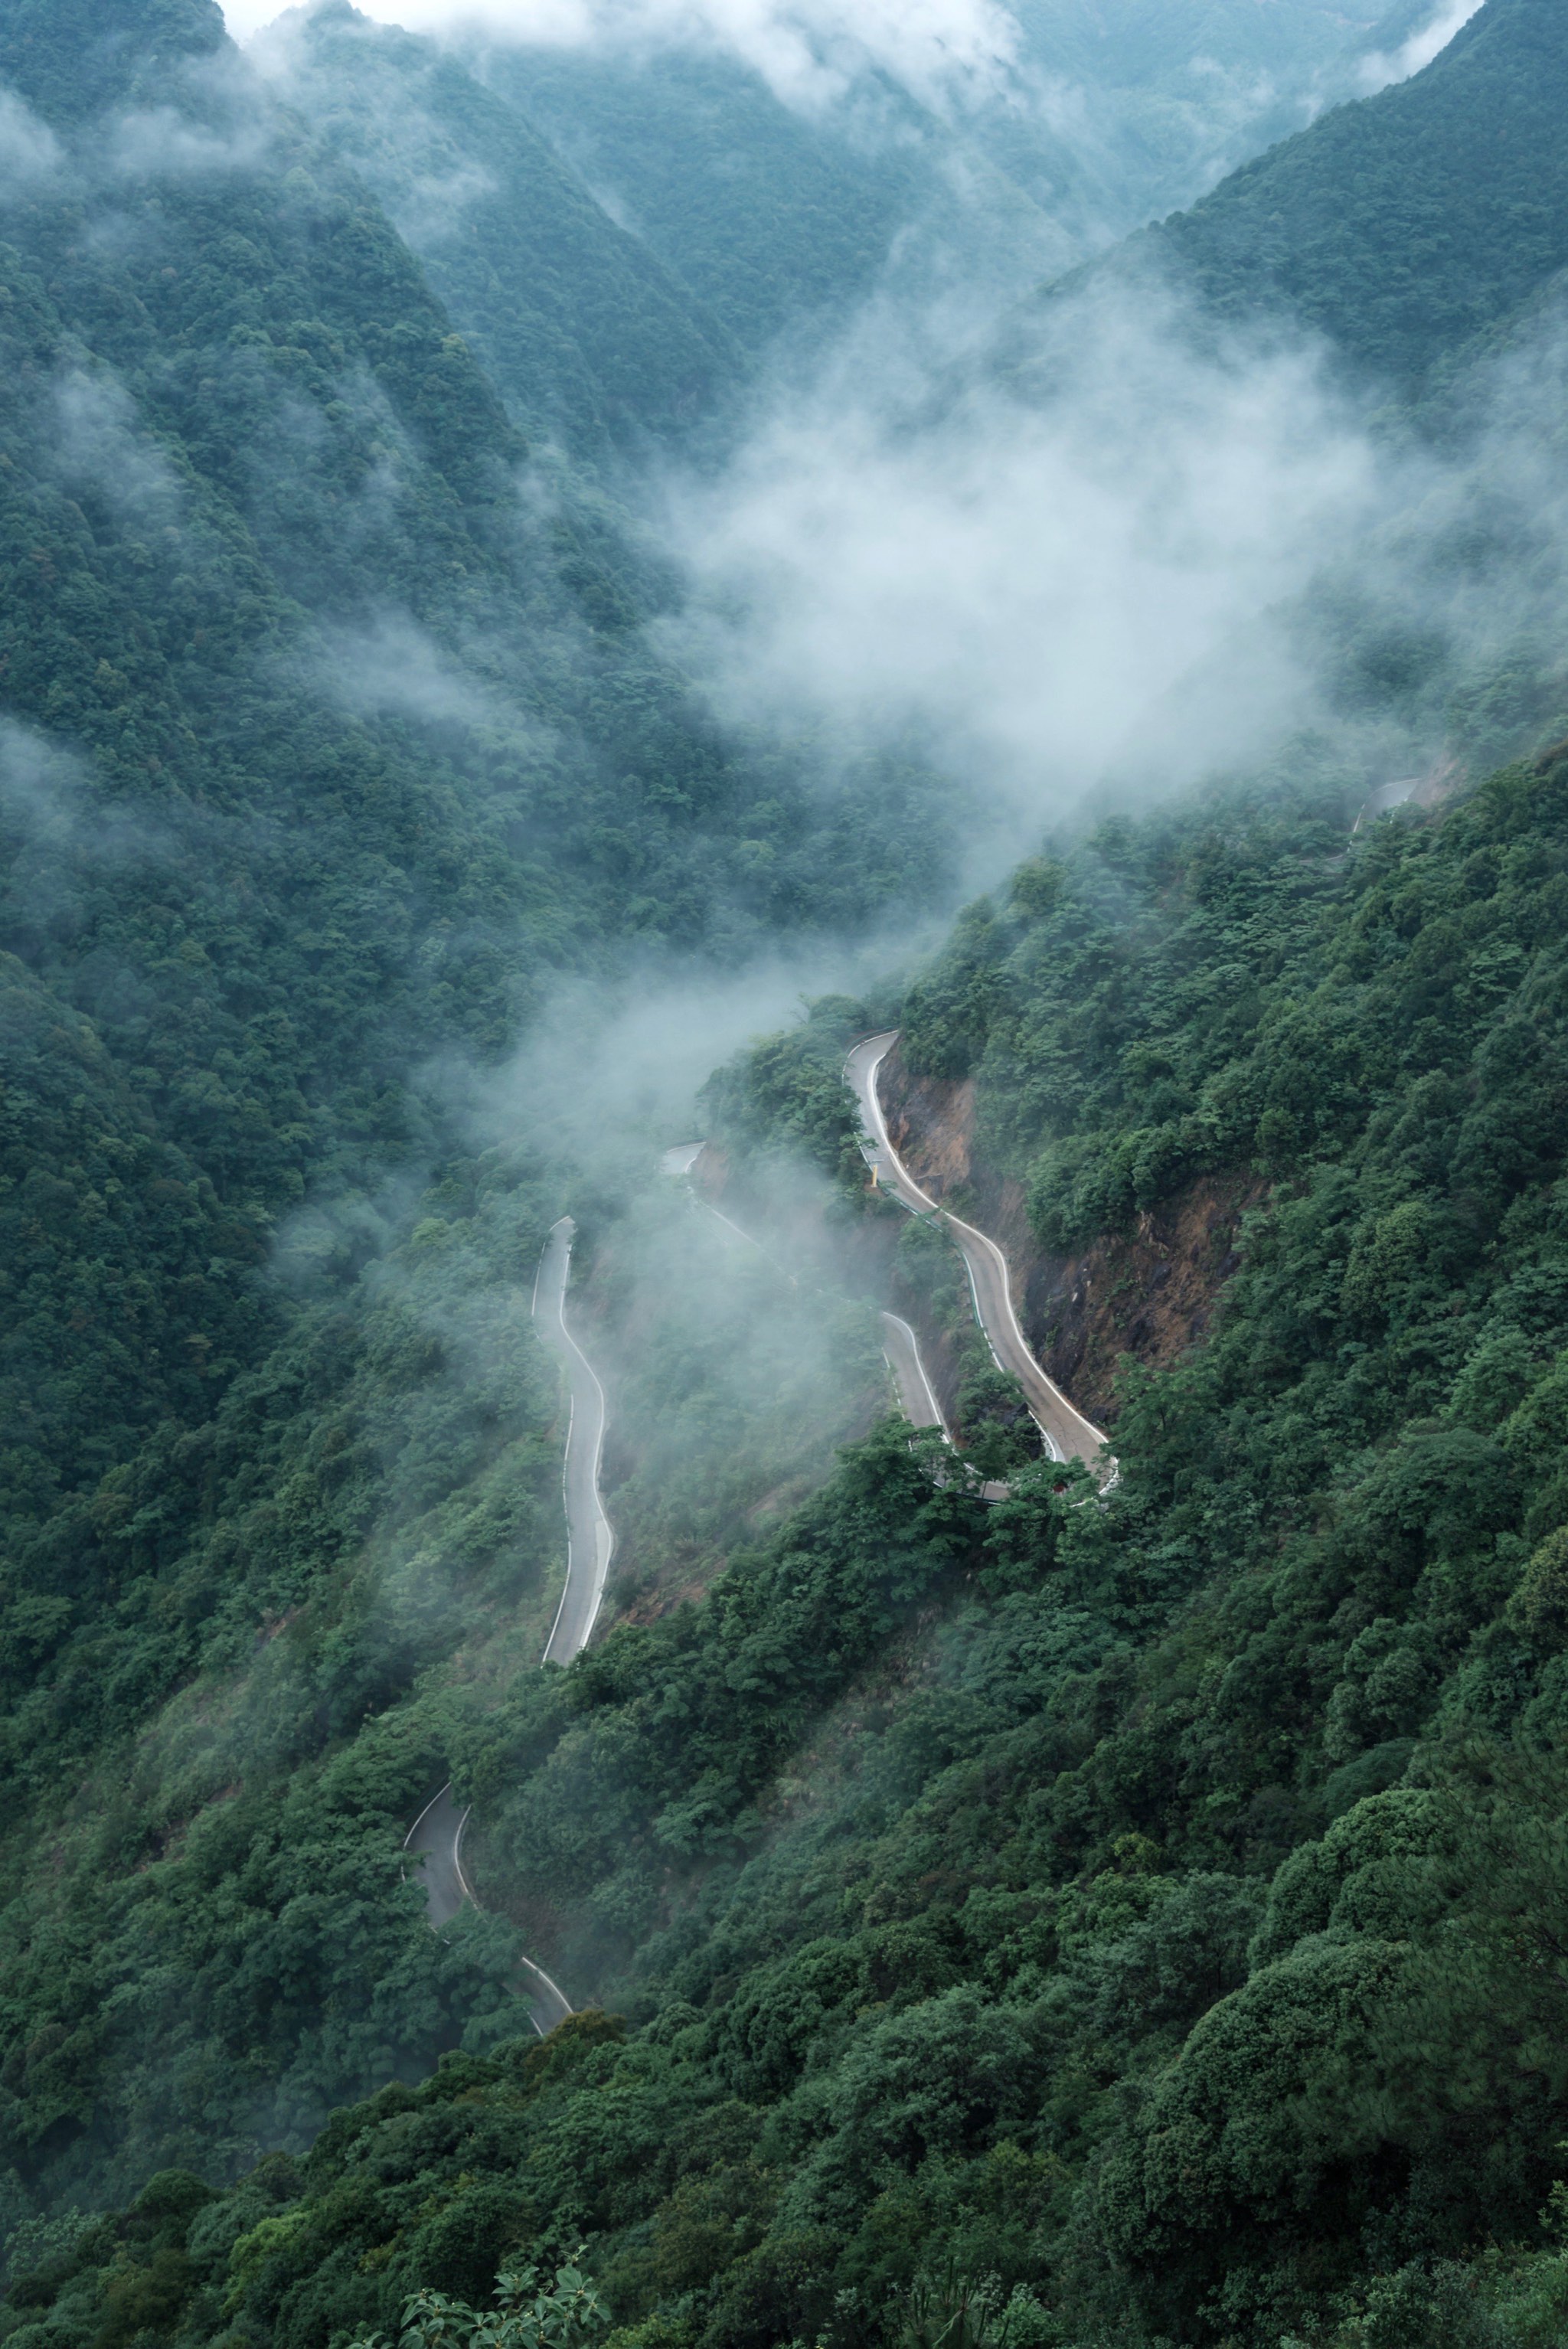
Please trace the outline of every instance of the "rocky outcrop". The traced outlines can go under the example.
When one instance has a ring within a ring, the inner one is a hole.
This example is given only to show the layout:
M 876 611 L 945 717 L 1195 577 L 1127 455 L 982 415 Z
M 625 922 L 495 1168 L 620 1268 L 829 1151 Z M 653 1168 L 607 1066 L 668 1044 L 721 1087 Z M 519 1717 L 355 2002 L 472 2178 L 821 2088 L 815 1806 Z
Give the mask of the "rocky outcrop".
M 1221 1290 L 1237 1266 L 1236 1240 L 1243 1214 L 1263 1197 L 1268 1185 L 1249 1168 L 1200 1177 L 1126 1233 L 1108 1236 L 1073 1257 L 1042 1250 L 1028 1223 L 1024 1186 L 988 1164 L 976 1147 L 975 1081 L 925 1078 L 909 1071 L 896 1046 L 882 1065 L 881 1096 L 891 1139 L 910 1171 L 933 1197 L 952 1206 L 996 1239 L 1007 1256 L 1015 1301 L 1027 1339 L 1047 1372 L 1080 1410 L 1106 1426 L 1117 1417 L 1116 1376 L 1124 1357 L 1161 1368 L 1176 1361 L 1207 1334 Z

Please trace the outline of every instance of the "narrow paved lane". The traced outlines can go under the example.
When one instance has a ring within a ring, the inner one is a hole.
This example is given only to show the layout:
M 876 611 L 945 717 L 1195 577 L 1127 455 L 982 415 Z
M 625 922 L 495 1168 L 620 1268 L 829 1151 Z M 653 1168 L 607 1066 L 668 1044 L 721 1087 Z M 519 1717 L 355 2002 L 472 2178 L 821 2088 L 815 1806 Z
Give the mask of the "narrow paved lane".
M 1059 1460 L 1077 1458 L 1103 1474 L 1104 1433 L 1078 1411 L 1044 1371 L 1024 1337 L 1012 1300 L 1006 1261 L 1000 1247 L 988 1236 L 941 1207 L 911 1177 L 890 1142 L 876 1081 L 880 1067 L 897 1039 L 897 1030 L 862 1040 L 850 1053 L 844 1072 L 860 1105 L 868 1156 L 881 1184 L 916 1213 L 940 1215 L 959 1247 L 968 1271 L 977 1317 L 998 1365 L 1016 1379 L 1052 1455 Z
M 468 1813 L 458 1811 L 449 1783 L 432 1798 L 407 1834 L 404 1849 L 419 1857 L 431 1925 L 438 1929 L 455 1917 L 470 1894 L 460 1864 L 460 1841 Z
M 420 1856 L 432 1929 L 438 1930 L 457 1914 L 466 1901 L 478 1905 L 461 1866 L 461 1839 L 469 1812 L 459 1813 L 449 1783 L 427 1806 L 406 1837 L 405 1849 Z M 571 2003 L 551 1977 L 531 1961 L 522 1958 L 521 1963 L 536 2027 L 542 2036 L 573 2013 Z
M 601 1607 L 614 1546 L 614 1533 L 599 1495 L 598 1476 L 605 1429 L 605 1402 L 602 1385 L 565 1323 L 564 1304 L 575 1224 L 564 1216 L 552 1229 L 536 1278 L 532 1317 L 540 1335 L 562 1360 L 571 1393 L 572 1413 L 562 1472 L 568 1537 L 567 1577 L 556 1620 L 544 1651 L 545 1661 L 565 1664 L 587 1643 Z
M 881 1314 L 884 1354 L 893 1372 L 903 1413 L 915 1428 L 937 1427 L 952 1441 L 942 1411 L 920 1355 L 916 1335 L 909 1324 L 897 1316 L 885 1311 Z
M 601 1606 L 614 1546 L 613 1530 L 600 1497 L 598 1476 L 605 1429 L 605 1400 L 600 1381 L 566 1326 L 563 1312 L 575 1223 L 564 1216 L 552 1228 L 542 1257 L 532 1296 L 531 1315 L 540 1335 L 563 1362 L 571 1398 L 571 1414 L 563 1465 L 563 1487 L 568 1535 L 568 1565 L 562 1595 L 544 1655 L 546 1661 L 566 1663 L 586 1644 Z M 409 1830 L 404 1847 L 420 1867 L 432 1929 L 438 1931 L 468 1902 L 479 1906 L 462 1867 L 461 1846 L 469 1811 L 459 1812 L 449 1783 L 432 1796 Z M 525 1958 L 521 1962 L 537 2031 L 542 2035 L 574 2012 L 562 1991 L 542 1969 Z

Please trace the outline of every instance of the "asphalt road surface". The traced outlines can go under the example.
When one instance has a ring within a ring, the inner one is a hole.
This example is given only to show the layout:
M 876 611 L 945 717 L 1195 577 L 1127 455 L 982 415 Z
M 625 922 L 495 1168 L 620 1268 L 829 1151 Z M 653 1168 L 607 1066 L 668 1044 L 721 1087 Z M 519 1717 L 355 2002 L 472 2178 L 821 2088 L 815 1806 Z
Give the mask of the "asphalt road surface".
M 893 1373 L 903 1413 L 915 1428 L 937 1427 L 948 1437 L 949 1433 L 942 1412 L 920 1355 L 915 1332 L 902 1318 L 884 1311 L 881 1316 L 884 1353 Z
M 568 1534 L 568 1572 L 557 1617 L 544 1652 L 545 1661 L 565 1664 L 587 1643 L 601 1606 L 614 1546 L 613 1531 L 599 1495 L 598 1475 L 605 1429 L 605 1402 L 602 1384 L 567 1328 L 563 1309 L 575 1225 L 565 1216 L 552 1228 L 536 1278 L 532 1317 L 540 1335 L 563 1362 L 571 1396 L 572 1413 L 563 1467 L 563 1485 Z
M 438 1930 L 451 1920 L 471 1896 L 460 1866 L 460 1841 L 468 1813 L 458 1811 L 449 1784 L 434 1795 L 408 1832 L 403 1848 L 419 1857 L 431 1925 Z
M 432 1798 L 406 1837 L 405 1849 L 420 1857 L 432 1928 L 438 1931 L 474 1896 L 461 1867 L 461 1840 L 469 1812 L 459 1813 L 449 1783 Z M 542 2036 L 574 2011 L 558 1985 L 541 1969 L 526 1959 L 521 1961 L 536 2028 Z
M 531 1309 L 535 1328 L 563 1363 L 571 1397 L 571 1415 L 563 1466 L 563 1487 L 568 1535 L 566 1581 L 544 1660 L 565 1663 L 586 1644 L 601 1606 L 614 1545 L 613 1531 L 600 1498 L 598 1475 L 605 1428 L 603 1388 L 565 1324 L 564 1305 L 575 1225 L 563 1216 L 550 1232 L 535 1281 Z M 461 1843 L 469 1812 L 459 1812 L 449 1784 L 433 1796 L 407 1833 L 404 1848 L 417 1859 L 426 1889 L 431 1927 L 438 1931 L 468 1902 L 478 1905 L 461 1863 Z M 569 2000 L 544 1971 L 526 1959 L 521 1962 L 536 2027 L 542 2036 L 573 2012 Z
M 898 1038 L 894 1030 L 862 1040 L 850 1053 L 844 1073 L 860 1103 L 867 1157 L 880 1184 L 915 1213 L 939 1215 L 954 1238 L 968 1270 L 976 1314 L 998 1365 L 1016 1379 L 1052 1455 L 1059 1461 L 1077 1457 L 1102 1475 L 1106 1436 L 1070 1403 L 1042 1369 L 1024 1338 L 1012 1300 L 1006 1262 L 1000 1247 L 986 1235 L 943 1208 L 922 1190 L 903 1166 L 890 1141 L 878 1092 L 877 1071 Z
M 893 1372 L 903 1411 L 915 1429 L 938 1428 L 950 1449 L 957 1449 L 921 1356 L 915 1331 L 901 1318 L 884 1311 L 882 1315 L 884 1356 Z M 1010 1486 L 1004 1481 L 988 1481 L 978 1486 L 978 1496 L 988 1504 L 1007 1499 Z
M 707 1146 L 706 1140 L 695 1143 L 676 1145 L 663 1152 L 661 1162 L 662 1171 L 667 1175 L 680 1179 L 690 1174 Z

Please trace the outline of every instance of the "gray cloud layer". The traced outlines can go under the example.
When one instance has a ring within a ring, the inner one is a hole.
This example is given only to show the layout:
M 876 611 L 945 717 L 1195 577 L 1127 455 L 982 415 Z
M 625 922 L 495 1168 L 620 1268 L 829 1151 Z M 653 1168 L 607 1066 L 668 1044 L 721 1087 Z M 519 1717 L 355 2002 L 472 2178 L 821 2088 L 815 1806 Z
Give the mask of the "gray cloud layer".
M 815 107 L 838 98 L 869 66 L 887 73 L 926 102 L 944 103 L 955 96 L 987 93 L 998 86 L 1017 48 L 1017 26 L 997 0 L 390 0 L 366 12 L 413 30 L 471 30 L 499 41 L 527 45 L 637 49 L 671 47 L 721 48 L 750 64 L 788 102 Z M 225 16 L 235 36 L 246 37 L 279 15 L 274 0 L 228 0 Z
M 995 381 L 942 406 L 937 367 L 915 357 L 909 321 L 887 306 L 863 323 L 815 383 L 770 402 L 727 476 L 673 489 L 668 524 L 696 584 L 700 616 L 680 624 L 680 651 L 707 675 L 721 708 L 753 722 L 787 722 L 805 709 L 853 735 L 894 736 L 913 726 L 1004 819 L 1039 822 L 1078 797 L 1163 695 L 1267 609 L 1304 587 L 1332 550 L 1367 527 L 1387 495 L 1386 477 L 1353 410 L 1334 392 L 1316 353 L 1302 347 L 1243 345 L 1199 357 L 1171 309 L 1150 295 L 1085 302 L 1057 327 L 1055 390 L 1037 404 Z M 1233 755 L 1259 725 L 1256 668 L 1213 714 L 1214 740 L 1186 746 L 1186 760 Z M 1292 686 L 1284 656 L 1264 698 L 1277 714 Z

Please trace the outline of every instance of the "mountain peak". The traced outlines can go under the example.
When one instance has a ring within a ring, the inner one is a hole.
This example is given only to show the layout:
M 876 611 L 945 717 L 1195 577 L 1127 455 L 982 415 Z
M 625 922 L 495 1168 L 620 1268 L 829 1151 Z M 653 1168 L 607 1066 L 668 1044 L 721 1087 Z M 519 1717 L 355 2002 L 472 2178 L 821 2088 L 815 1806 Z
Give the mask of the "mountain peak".
M 43 116 L 61 124 L 86 119 L 119 101 L 152 93 L 156 73 L 183 60 L 217 54 L 228 42 L 222 12 L 216 0 L 0 0 L 0 79 L 12 84 Z

